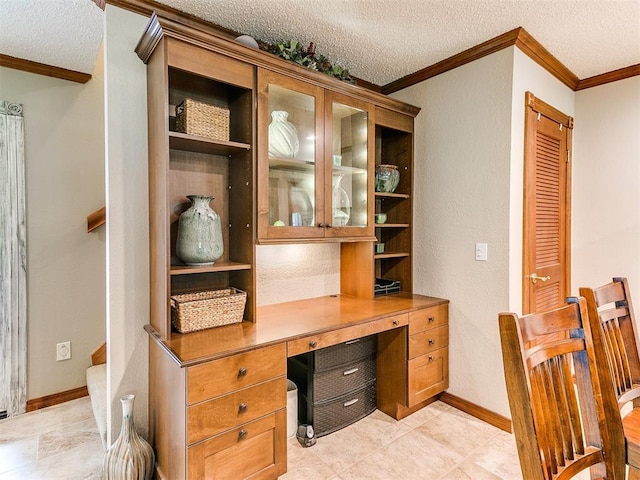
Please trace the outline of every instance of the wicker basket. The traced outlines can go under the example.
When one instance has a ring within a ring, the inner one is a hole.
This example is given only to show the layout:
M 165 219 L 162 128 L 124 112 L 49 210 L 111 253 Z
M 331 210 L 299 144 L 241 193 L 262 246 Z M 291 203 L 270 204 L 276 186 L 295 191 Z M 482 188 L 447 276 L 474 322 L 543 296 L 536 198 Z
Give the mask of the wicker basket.
M 246 292 L 231 287 L 226 289 L 204 291 L 171 296 L 171 311 L 173 327 L 180 333 L 186 333 L 213 327 L 242 322 L 246 300 Z
M 186 98 L 183 102 L 176 107 L 176 128 L 178 132 L 205 137 L 216 140 L 229 141 L 229 132 L 230 114 L 228 109 Z

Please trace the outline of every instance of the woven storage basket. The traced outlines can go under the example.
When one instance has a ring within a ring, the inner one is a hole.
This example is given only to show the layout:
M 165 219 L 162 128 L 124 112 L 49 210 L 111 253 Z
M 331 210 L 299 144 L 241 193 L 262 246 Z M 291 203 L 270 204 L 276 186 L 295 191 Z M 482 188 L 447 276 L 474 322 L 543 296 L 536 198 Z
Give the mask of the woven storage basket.
M 186 333 L 213 327 L 242 322 L 246 300 L 246 292 L 231 287 L 226 289 L 204 291 L 171 296 L 171 311 L 173 327 L 180 333 Z
M 229 132 L 230 114 L 228 109 L 187 98 L 176 107 L 176 128 L 178 132 L 205 137 L 216 140 L 229 141 Z

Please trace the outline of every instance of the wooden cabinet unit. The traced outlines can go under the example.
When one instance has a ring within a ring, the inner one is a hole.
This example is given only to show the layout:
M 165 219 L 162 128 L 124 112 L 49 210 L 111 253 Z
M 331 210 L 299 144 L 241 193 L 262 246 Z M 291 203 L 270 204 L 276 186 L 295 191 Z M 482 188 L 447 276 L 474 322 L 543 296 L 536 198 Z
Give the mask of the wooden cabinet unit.
M 258 69 L 258 149 L 259 153 L 258 176 L 258 239 L 260 243 L 288 242 L 305 240 L 328 241 L 373 237 L 372 203 L 373 181 L 373 105 L 365 101 L 264 69 Z
M 434 305 L 409 312 L 408 329 L 397 331 L 391 330 L 378 335 L 378 408 L 396 419 L 402 418 L 422 407 L 448 388 L 448 302 L 443 300 Z
M 157 479 L 247 478 L 273 479 L 287 471 L 286 426 L 287 358 L 314 351 L 369 336 L 377 342 L 377 351 L 367 362 L 333 374 L 342 375 L 356 368 L 371 374 L 357 381 L 358 390 L 347 386 L 341 392 L 363 394 L 341 403 L 370 401 L 362 416 L 374 406 L 398 419 L 428 403 L 448 386 L 448 359 L 447 300 L 412 294 L 412 248 L 413 122 L 420 109 L 234 42 L 219 31 L 153 15 L 136 49 L 137 54 L 147 65 L 149 176 L 150 323 L 145 328 L 149 335 L 149 411 L 150 441 L 156 452 Z M 256 307 L 256 244 L 340 242 L 341 294 Z M 181 334 L 172 327 L 171 295 L 234 287 L 248 294 L 242 322 Z M 178 217 L 189 207 L 188 194 L 215 197 L 211 205 L 221 218 L 224 255 L 211 266 L 187 266 L 176 255 Z M 187 100 L 229 112 L 223 137 L 187 127 L 175 118 L 179 105 Z M 401 181 L 394 193 L 374 192 L 375 166 L 383 163 L 398 166 Z M 402 293 L 374 298 L 375 279 L 400 280 Z M 374 224 L 376 211 L 388 214 L 385 224 Z M 374 253 L 374 242 L 386 243 L 384 253 Z M 343 423 L 329 420 L 327 432 Z M 278 131 L 295 128 L 295 138 Z M 317 412 L 328 397 L 322 397 Z
M 244 319 L 253 321 L 255 298 L 254 205 L 253 142 L 254 66 L 237 60 L 169 37 L 163 37 L 146 57 L 148 76 L 149 180 L 151 306 L 151 324 L 164 337 L 172 336 L 169 295 L 232 286 L 248 293 Z M 187 195 L 214 196 L 211 206 L 221 218 L 224 255 L 212 265 L 197 267 L 184 265 L 176 256 L 176 242 L 178 218 L 190 205 Z M 229 110 L 229 140 L 221 140 L 176 131 L 175 108 L 186 99 L 192 99 Z

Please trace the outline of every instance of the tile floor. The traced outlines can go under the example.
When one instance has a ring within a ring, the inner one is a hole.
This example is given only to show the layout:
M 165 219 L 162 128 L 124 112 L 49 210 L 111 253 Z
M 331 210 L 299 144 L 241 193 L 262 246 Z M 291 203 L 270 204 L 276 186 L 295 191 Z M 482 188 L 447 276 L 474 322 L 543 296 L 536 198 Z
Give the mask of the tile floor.
M 487 424 L 441 402 L 436 402 L 399 422 L 378 411 L 351 426 L 319 439 L 314 447 L 302 448 L 294 437 L 288 440 L 288 471 L 280 480 L 419 480 L 522 480 L 513 436 Z M 87 397 L 0 421 L 0 480 L 99 479 L 103 454 L 102 445 L 91 409 L 89 398 Z

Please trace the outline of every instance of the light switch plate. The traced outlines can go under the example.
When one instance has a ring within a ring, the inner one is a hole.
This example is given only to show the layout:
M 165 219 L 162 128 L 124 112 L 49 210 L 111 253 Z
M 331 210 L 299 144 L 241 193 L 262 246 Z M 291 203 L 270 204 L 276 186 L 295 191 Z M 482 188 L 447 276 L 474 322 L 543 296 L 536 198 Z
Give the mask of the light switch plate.
M 475 246 L 475 260 L 478 261 L 487 261 L 488 259 L 488 244 L 486 243 L 476 243 Z

